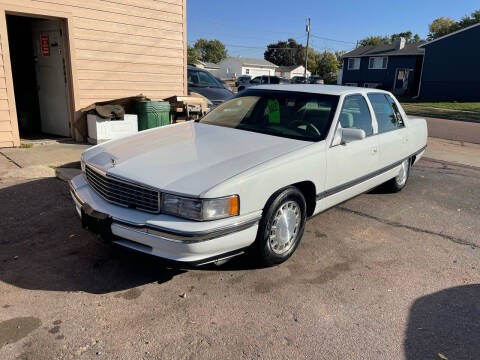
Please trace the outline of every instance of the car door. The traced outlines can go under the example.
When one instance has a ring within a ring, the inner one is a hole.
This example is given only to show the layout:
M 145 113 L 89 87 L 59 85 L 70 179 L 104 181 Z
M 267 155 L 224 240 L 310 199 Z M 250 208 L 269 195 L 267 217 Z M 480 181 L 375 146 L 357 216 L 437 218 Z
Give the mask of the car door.
M 365 139 L 345 143 L 341 143 L 339 139 L 335 137 L 327 151 L 327 163 L 325 185 L 325 191 L 318 196 L 325 199 L 324 204 L 325 208 L 332 206 L 349 198 L 368 190 L 370 180 L 369 175 L 374 174 L 378 167 L 379 156 L 378 147 L 378 139 L 375 135 L 376 131 L 376 125 L 365 98 L 360 94 L 345 96 L 342 106 L 337 124 L 337 128 L 354 128 L 364 130 L 366 135 Z
M 380 169 L 386 169 L 409 156 L 408 151 L 408 132 L 402 117 L 395 102 L 391 96 L 385 93 L 369 93 L 367 96 L 372 106 L 378 127 L 379 165 Z
M 269 84 L 269 76 L 262 76 L 261 84 Z

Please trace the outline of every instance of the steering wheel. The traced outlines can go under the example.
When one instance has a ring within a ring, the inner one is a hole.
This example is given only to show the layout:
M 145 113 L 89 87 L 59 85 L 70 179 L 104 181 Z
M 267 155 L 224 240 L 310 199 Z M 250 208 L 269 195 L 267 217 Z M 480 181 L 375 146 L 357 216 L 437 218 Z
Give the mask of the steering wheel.
M 309 122 L 304 120 L 295 120 L 289 124 L 291 127 L 298 128 L 303 125 L 307 126 L 306 127 L 304 131 L 309 132 L 315 135 L 321 135 L 321 133 L 316 126 Z

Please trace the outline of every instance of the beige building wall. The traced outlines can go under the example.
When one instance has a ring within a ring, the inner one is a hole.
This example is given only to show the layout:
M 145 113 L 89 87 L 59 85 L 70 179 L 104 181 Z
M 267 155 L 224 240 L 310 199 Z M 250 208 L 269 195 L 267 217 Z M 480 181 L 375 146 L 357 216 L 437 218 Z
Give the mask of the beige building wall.
M 19 146 L 19 137 L 7 36 L 6 14 L 40 17 L 52 17 L 64 19 L 64 39 L 68 39 L 69 45 L 66 52 L 67 60 L 71 65 L 70 82 L 69 86 L 71 94 L 70 107 L 72 109 L 71 122 L 78 116 L 77 110 L 94 102 L 136 95 L 141 93 L 153 99 L 160 99 L 176 94 L 186 94 L 186 0 L 0 0 L 0 147 Z M 78 134 L 71 134 L 78 139 Z

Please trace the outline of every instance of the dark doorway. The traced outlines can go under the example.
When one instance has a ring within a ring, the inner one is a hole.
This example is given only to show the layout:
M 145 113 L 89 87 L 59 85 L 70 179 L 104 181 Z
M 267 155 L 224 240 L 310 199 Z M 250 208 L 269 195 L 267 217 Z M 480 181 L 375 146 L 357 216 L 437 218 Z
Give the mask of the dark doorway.
M 7 24 L 12 72 L 16 104 L 17 115 L 20 135 L 33 134 L 41 132 L 40 112 L 39 108 L 33 48 L 31 28 L 31 23 L 37 19 L 17 16 L 7 15 Z
M 70 137 L 70 131 L 67 76 L 65 57 L 65 45 L 62 30 L 62 20 L 20 16 L 7 14 L 7 27 L 16 105 L 20 136 L 24 138 L 44 137 L 44 134 Z

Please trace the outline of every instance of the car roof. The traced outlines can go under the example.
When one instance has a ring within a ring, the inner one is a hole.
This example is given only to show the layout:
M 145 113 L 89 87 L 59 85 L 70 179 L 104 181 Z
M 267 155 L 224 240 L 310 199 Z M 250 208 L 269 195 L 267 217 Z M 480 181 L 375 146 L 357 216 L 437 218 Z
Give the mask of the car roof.
M 359 87 L 343 86 L 338 85 L 304 84 L 287 84 L 285 85 L 259 85 L 254 87 L 254 89 L 285 91 L 294 91 L 301 92 L 322 94 L 333 95 L 358 94 L 359 93 L 363 94 L 375 92 L 380 93 L 387 93 L 389 92 L 377 89 Z

